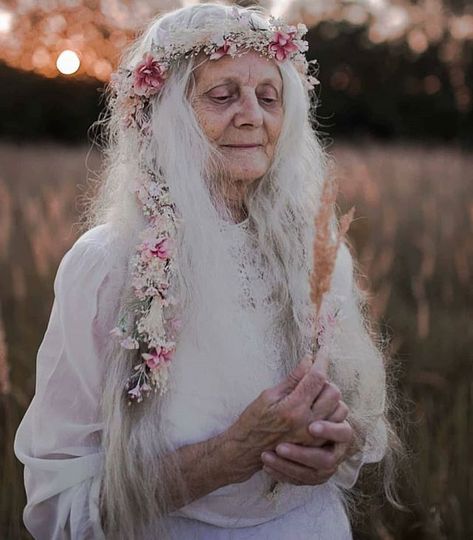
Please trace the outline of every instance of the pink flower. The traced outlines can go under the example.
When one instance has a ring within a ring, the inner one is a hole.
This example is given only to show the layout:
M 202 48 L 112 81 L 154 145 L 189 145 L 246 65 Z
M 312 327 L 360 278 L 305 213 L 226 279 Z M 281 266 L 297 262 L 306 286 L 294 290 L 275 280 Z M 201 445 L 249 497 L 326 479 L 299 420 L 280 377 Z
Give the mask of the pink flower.
M 147 97 L 158 92 L 163 85 L 166 78 L 165 69 L 150 53 L 145 53 L 143 61 L 137 66 L 133 72 L 134 80 L 133 85 L 135 94 Z
M 152 245 L 149 250 L 152 255 L 156 256 L 161 259 L 169 258 L 171 250 L 171 242 L 169 238 L 163 238 Z
M 142 254 L 146 258 L 157 257 L 164 260 L 165 259 L 170 258 L 173 244 L 171 239 L 168 237 L 164 237 L 158 240 L 145 240 L 139 247 Z
M 214 51 L 210 56 L 210 60 L 217 60 L 227 54 L 229 50 L 231 45 L 229 41 L 225 40 L 223 45 Z
M 150 353 L 142 353 L 142 357 L 146 360 L 146 364 L 150 369 L 154 369 L 163 362 L 170 362 L 172 357 L 173 350 L 160 346 L 160 347 L 152 349 Z
M 129 389 L 127 393 L 130 397 L 130 399 L 136 399 L 139 401 L 141 401 L 141 390 L 140 383 L 138 383 L 135 387 L 130 390 Z
M 295 31 L 285 32 L 280 31 L 276 31 L 273 36 L 271 43 L 269 45 L 269 50 L 274 54 L 275 58 L 279 61 L 285 60 L 290 54 L 298 51 L 299 47 L 293 42 Z

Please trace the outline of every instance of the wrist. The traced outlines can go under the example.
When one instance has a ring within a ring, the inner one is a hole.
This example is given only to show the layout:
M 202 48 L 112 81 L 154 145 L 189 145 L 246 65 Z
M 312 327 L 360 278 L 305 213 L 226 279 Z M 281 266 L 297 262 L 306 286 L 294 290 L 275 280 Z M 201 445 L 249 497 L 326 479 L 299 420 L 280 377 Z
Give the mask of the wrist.
M 228 483 L 240 483 L 246 481 L 255 473 L 262 468 L 260 453 L 253 448 L 248 447 L 244 440 L 240 440 L 233 430 L 230 428 L 218 436 L 217 444 L 221 444 L 222 466 L 226 468 L 228 480 Z

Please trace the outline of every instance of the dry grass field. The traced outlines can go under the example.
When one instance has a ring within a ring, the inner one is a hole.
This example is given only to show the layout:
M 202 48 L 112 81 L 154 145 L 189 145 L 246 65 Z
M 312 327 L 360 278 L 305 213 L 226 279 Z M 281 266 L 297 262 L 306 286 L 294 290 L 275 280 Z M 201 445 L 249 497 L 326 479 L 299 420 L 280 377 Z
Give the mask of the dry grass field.
M 354 526 L 357 539 L 446 539 L 465 540 L 473 537 L 473 264 L 473 154 L 443 146 L 427 147 L 404 144 L 386 145 L 367 141 L 357 144 L 338 143 L 329 149 L 336 159 L 340 188 L 339 205 L 342 212 L 355 204 L 356 212 L 349 234 L 359 265 L 361 285 L 370 291 L 370 307 L 382 333 L 390 337 L 400 401 L 405 417 L 403 425 L 412 471 L 400 487 L 408 512 L 395 512 L 386 504 L 367 503 L 366 517 Z M 11 539 L 29 538 L 21 524 L 21 512 L 25 502 L 21 466 L 13 456 L 12 445 L 15 429 L 34 392 L 36 353 L 45 330 L 53 298 L 52 281 L 61 257 L 78 235 L 78 197 L 84 193 L 87 169 L 96 170 L 101 158 L 84 147 L 40 146 L 12 146 L 3 144 L 0 148 L 0 538 Z

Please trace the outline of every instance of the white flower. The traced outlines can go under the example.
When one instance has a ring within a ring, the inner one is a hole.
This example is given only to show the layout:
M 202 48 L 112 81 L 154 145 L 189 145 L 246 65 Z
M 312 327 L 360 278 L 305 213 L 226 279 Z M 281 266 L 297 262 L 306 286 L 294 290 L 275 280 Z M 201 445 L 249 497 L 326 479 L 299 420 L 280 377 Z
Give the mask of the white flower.
M 224 45 L 225 41 L 222 32 L 217 32 L 219 33 L 213 33 L 210 37 L 210 41 L 215 44 L 216 47 L 218 48 Z
M 139 344 L 137 340 L 129 336 L 128 337 L 121 341 L 120 344 L 123 348 L 128 349 L 137 349 L 139 348 Z
M 118 337 L 124 337 L 126 333 L 126 332 L 124 329 L 117 326 L 110 331 L 110 334 L 115 336 Z

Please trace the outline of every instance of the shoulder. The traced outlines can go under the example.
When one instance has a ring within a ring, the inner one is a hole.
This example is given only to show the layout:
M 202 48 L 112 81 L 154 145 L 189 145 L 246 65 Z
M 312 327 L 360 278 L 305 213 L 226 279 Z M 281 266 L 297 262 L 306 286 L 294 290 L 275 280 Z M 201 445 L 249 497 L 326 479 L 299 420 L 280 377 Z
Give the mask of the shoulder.
M 121 269 L 120 263 L 114 255 L 112 246 L 114 241 L 112 226 L 108 224 L 101 224 L 88 230 L 78 237 L 63 257 L 59 264 L 54 284 L 55 292 L 69 288 L 79 289 L 83 287 L 86 289 L 98 287 L 109 275 L 118 273 Z
M 105 223 L 96 226 L 86 231 L 76 239 L 76 240 L 69 250 L 78 249 L 82 249 L 89 248 L 96 251 L 108 251 L 113 240 L 112 227 L 110 223 Z
M 106 337 L 109 331 L 114 325 L 126 280 L 126 266 L 121 258 L 117 258 L 114 248 L 113 233 L 110 225 L 100 225 L 83 233 L 73 244 L 63 257 L 59 265 L 54 282 L 54 296 L 59 316 L 64 328 L 72 324 L 67 331 L 76 335 L 81 335 L 81 331 L 93 332 L 95 338 L 102 336 L 99 340 L 101 344 L 106 343 Z

